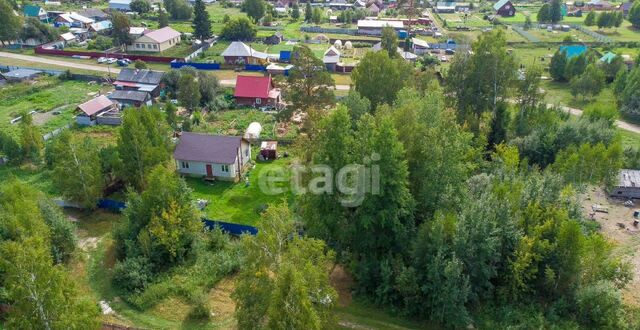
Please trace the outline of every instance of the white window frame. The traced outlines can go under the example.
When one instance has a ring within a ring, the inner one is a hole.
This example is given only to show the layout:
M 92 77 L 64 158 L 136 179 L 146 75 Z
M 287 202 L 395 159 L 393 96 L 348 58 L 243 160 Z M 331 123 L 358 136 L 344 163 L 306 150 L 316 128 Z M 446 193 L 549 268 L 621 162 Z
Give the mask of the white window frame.
M 255 104 L 260 105 L 261 103 L 261 98 L 256 98 L 255 100 Z
M 228 173 L 229 171 L 229 165 L 224 164 L 222 165 L 221 166 L 221 171 L 225 173 Z

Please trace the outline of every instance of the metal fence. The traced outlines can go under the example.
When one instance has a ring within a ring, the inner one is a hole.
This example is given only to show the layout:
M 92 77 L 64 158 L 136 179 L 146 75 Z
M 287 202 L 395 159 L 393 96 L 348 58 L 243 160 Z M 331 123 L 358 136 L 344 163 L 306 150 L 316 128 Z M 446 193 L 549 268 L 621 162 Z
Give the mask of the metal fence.
M 258 233 L 258 228 L 251 226 L 232 223 L 204 218 L 202 218 L 203 225 L 209 229 L 219 228 L 224 232 L 233 235 L 240 235 L 244 234 L 255 235 Z M 105 209 L 117 212 L 122 212 L 126 207 L 126 203 L 120 201 L 108 199 L 99 199 L 97 206 L 98 208 Z M 65 207 L 71 207 L 78 208 L 78 205 L 59 200 L 55 202 L 60 206 Z
M 310 27 L 302 27 L 299 29 L 303 32 L 314 33 L 322 33 L 341 34 L 356 35 L 358 30 L 356 29 L 334 28 L 311 27 Z
M 572 29 L 573 28 L 582 32 L 592 37 L 598 41 L 600 42 L 607 43 L 613 43 L 616 41 L 615 40 L 609 37 L 600 34 L 585 27 L 581 25 L 572 25 Z

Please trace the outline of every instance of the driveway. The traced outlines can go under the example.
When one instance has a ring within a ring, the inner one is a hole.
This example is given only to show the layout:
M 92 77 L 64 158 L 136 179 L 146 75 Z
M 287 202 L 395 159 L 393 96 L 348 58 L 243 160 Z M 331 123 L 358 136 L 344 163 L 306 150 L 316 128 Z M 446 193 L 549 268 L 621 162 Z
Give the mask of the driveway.
M 96 71 L 108 73 L 109 72 L 116 74 L 120 73 L 120 69 L 113 67 L 109 69 L 107 66 L 85 64 L 81 63 L 75 63 L 70 61 L 66 61 L 56 60 L 34 56 L 18 54 L 4 52 L 0 52 L 0 58 L 9 58 L 39 63 L 59 66 L 78 69 Z

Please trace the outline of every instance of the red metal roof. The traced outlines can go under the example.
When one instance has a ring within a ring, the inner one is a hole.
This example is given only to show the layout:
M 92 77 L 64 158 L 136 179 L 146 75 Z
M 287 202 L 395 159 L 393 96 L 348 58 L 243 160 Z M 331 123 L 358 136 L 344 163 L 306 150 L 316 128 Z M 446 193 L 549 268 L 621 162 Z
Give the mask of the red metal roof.
M 112 106 L 113 102 L 110 99 L 103 95 L 100 96 L 79 105 L 78 104 L 78 108 L 88 116 L 91 116 L 99 112 Z
M 238 75 L 236 81 L 236 85 L 234 95 L 236 97 L 264 98 L 269 98 L 271 89 L 272 89 L 271 78 L 270 76 L 265 77 L 251 76 L 244 76 Z

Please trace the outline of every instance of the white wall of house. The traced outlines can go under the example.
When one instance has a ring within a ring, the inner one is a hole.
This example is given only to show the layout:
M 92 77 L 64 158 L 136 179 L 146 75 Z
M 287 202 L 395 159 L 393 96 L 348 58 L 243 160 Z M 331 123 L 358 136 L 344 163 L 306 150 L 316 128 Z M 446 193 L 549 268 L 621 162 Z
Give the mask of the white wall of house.
M 137 39 L 132 42 L 133 43 L 126 48 L 131 51 L 150 52 L 161 52 L 166 50 L 174 46 L 180 42 L 181 38 L 180 36 L 173 38 L 162 43 L 159 43 L 154 40 L 143 35 Z
M 233 180 L 235 178 L 236 170 L 236 164 L 221 164 L 200 162 L 183 160 L 176 160 L 176 164 L 178 171 L 180 174 L 196 176 L 207 176 L 206 165 L 208 164 L 212 166 L 213 176 L 217 178 Z M 229 171 L 224 171 L 227 167 Z

